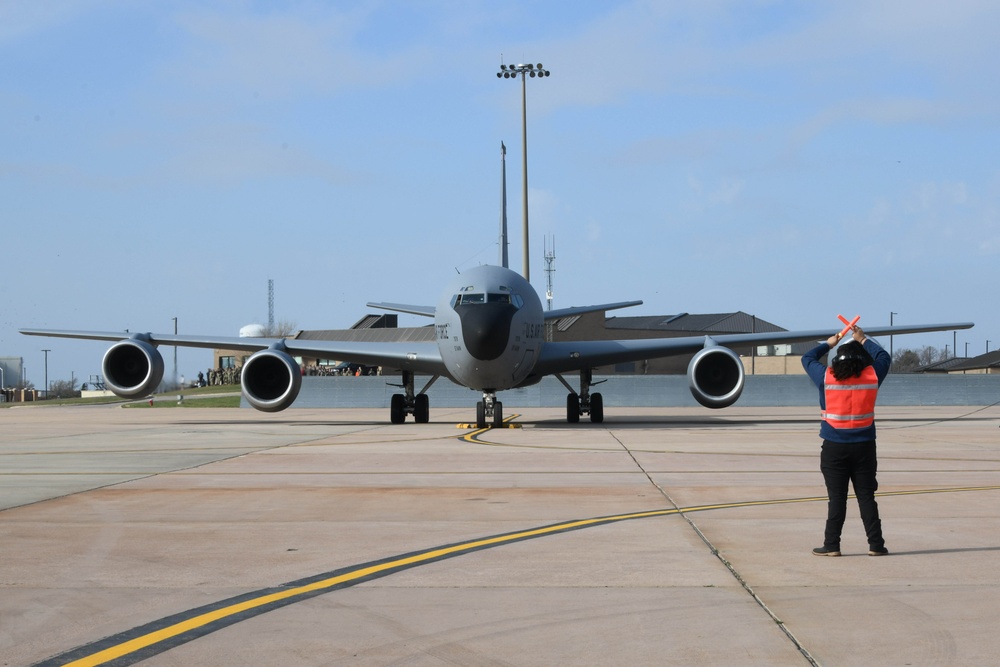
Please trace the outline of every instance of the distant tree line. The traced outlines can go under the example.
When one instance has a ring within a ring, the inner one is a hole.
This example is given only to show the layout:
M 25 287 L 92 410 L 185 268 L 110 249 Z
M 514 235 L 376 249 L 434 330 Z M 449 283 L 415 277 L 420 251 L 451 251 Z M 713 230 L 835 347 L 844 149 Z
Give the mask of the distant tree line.
M 56 380 L 51 382 L 47 396 L 47 398 L 77 398 L 81 396 L 81 392 L 77 387 L 78 380 L 74 378 L 71 380 Z
M 269 338 L 284 338 L 289 337 L 298 330 L 296 323 L 292 321 L 282 320 L 270 325 L 263 325 L 262 337 Z
M 932 346 L 924 346 L 921 350 L 907 349 L 894 350 L 892 362 L 891 372 L 898 373 L 906 373 L 915 372 L 920 368 L 935 363 L 948 360 L 953 356 L 947 348 L 936 348 Z

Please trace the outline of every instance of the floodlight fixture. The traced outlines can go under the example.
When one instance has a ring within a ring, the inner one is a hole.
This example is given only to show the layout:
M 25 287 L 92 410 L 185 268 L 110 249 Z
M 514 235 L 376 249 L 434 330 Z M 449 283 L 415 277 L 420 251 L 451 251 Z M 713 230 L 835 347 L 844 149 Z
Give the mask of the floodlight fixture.
M 536 78 L 542 78 L 550 76 L 550 72 L 544 68 L 541 63 L 534 64 L 530 63 L 513 65 L 508 65 L 501 63 L 497 78 L 516 79 L 519 73 L 522 84 L 522 200 L 523 220 L 522 225 L 523 247 L 523 277 L 530 282 L 528 224 L 528 199 L 526 117 L 526 92 L 525 81 L 527 77 Z

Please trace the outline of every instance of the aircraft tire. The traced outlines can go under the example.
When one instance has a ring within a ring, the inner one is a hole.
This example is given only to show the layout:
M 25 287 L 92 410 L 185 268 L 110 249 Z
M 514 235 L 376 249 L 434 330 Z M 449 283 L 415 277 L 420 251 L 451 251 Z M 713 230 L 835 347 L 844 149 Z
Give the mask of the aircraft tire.
M 603 397 L 601 393 L 595 393 L 591 395 L 590 408 L 590 418 L 592 423 L 603 423 L 604 419 L 604 412 Z
M 406 413 L 405 412 L 405 397 L 401 394 L 394 394 L 391 396 L 390 407 L 390 420 L 392 424 L 401 424 L 405 422 Z
M 429 423 L 429 397 L 425 394 L 417 394 L 414 398 L 414 419 L 416 423 Z
M 567 423 L 578 423 L 580 420 L 580 402 L 578 394 L 567 394 Z
M 476 403 L 476 415 L 477 413 L 476 425 L 478 429 L 482 429 L 486 428 L 485 408 L 485 404 L 482 400 Z
M 493 427 L 498 428 L 503 426 L 503 410 L 501 402 L 497 401 L 494 405 Z

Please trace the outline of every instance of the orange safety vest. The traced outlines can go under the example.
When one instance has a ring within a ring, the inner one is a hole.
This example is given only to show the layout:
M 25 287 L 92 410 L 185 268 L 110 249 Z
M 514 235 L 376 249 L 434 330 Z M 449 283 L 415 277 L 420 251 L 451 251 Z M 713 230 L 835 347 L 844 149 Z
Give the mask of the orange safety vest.
M 874 424 L 875 413 L 874 412 L 878 388 L 878 379 L 874 369 L 870 364 L 861 372 L 860 376 L 838 381 L 829 367 L 826 372 L 825 383 L 825 397 L 826 409 L 823 413 L 822 418 L 833 427 L 839 429 L 851 429 L 868 427 Z

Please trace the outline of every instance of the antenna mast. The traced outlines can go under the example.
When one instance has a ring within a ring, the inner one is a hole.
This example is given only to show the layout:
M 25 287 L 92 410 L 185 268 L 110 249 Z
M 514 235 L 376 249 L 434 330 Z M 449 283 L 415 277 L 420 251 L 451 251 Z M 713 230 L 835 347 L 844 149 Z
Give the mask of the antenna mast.
M 551 248 L 549 248 L 547 238 L 545 241 L 544 258 L 546 266 L 545 271 L 547 275 L 547 289 L 546 294 L 547 306 L 547 310 L 552 310 L 553 302 L 553 274 L 555 271 L 554 265 L 555 255 L 555 243 L 553 234 L 551 242 Z
M 268 279 L 268 332 L 273 335 L 274 325 L 274 283 L 273 279 Z

